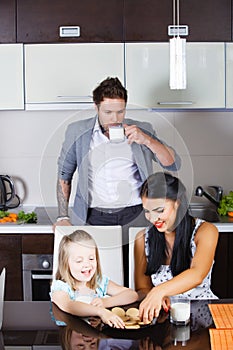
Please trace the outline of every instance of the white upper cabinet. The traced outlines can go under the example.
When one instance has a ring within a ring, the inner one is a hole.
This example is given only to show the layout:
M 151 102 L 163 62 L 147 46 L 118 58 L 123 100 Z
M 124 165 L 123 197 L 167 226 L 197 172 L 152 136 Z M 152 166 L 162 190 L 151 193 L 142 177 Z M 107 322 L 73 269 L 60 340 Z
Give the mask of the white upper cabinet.
M 226 43 L 226 108 L 233 108 L 233 43 Z
M 0 47 L 0 106 L 0 110 L 19 110 L 24 109 L 24 105 L 23 70 L 23 44 L 1 44 Z
M 92 91 L 101 81 L 110 76 L 119 78 L 124 85 L 124 46 L 120 43 L 83 43 L 81 44 L 32 44 L 25 45 L 25 81 L 26 109 L 69 109 L 84 108 L 93 106 L 92 99 Z
M 225 108 L 225 56 L 224 43 L 186 43 L 187 88 L 184 90 L 170 90 L 169 85 L 169 43 L 126 43 L 126 85 L 129 95 L 129 105 L 151 108 Z M 233 65 L 232 67 L 232 77 L 233 75 Z

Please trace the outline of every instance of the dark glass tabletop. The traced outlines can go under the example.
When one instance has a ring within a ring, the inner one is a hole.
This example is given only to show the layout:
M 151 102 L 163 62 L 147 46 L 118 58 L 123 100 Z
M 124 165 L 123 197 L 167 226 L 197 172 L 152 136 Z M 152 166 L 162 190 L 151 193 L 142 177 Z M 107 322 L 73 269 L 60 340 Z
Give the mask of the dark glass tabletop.
M 145 350 L 179 349 L 206 350 L 211 349 L 209 333 L 209 328 L 215 328 L 212 317 L 209 310 L 208 304 L 213 303 L 232 303 L 233 299 L 227 299 L 223 300 L 197 300 L 191 302 L 191 314 L 190 323 L 185 326 L 176 326 L 170 323 L 169 318 L 169 314 L 161 312 L 154 325 L 142 326 L 138 329 L 114 329 L 102 324 L 99 318 L 91 317 L 84 319 L 63 312 L 55 305 L 48 302 L 17 302 L 13 304 L 16 315 L 17 313 L 17 304 L 19 307 L 19 320 L 14 322 L 9 321 L 4 324 L 1 334 L 2 344 L 1 350 L 5 346 L 26 346 L 30 349 L 40 350 L 45 349 L 58 350 L 63 349 L 67 350 L 86 349 L 86 350 L 93 349 L 111 350 L 116 349 L 130 350 L 134 349 Z M 17 327 L 17 322 L 20 323 L 20 314 L 25 309 L 24 320 L 29 314 L 31 308 L 31 315 L 34 316 L 31 320 L 30 324 L 27 328 L 27 321 Z M 6 318 L 10 321 L 10 310 L 9 306 L 6 310 Z M 37 325 L 37 317 L 40 324 Z M 37 311 L 40 314 L 38 319 Z

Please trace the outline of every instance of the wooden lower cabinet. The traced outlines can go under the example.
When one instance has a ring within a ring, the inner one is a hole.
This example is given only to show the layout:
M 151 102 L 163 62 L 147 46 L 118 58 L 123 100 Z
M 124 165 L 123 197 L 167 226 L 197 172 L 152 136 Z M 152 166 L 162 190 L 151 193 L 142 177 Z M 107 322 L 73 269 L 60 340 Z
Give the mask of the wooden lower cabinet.
M 21 247 L 21 236 L 17 234 L 15 235 L 0 235 L 0 269 L 6 267 L 6 273 L 5 296 L 5 301 L 14 300 L 22 300 L 22 280 Z
M 26 234 L 22 235 L 22 254 L 53 254 L 54 235 L 52 234 Z
M 233 233 L 226 232 L 222 233 L 220 231 L 218 245 L 216 250 L 215 259 L 215 263 L 213 268 L 212 277 L 212 289 L 215 294 L 220 298 L 233 298 L 233 279 L 232 275 L 233 263 Z
M 22 266 L 22 254 L 53 254 L 53 250 L 54 234 L 0 234 L 0 272 L 4 266 L 6 270 L 5 300 L 8 301 L 13 300 L 18 301 L 23 300 L 23 289 Z

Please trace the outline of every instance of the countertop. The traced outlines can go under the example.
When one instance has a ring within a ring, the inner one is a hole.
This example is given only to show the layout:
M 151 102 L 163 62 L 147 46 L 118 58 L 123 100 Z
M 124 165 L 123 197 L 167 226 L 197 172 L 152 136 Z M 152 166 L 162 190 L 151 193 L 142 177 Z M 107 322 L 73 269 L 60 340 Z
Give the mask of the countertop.
M 53 232 L 52 226 L 56 219 L 58 214 L 57 207 L 43 207 L 23 206 L 10 210 L 13 212 L 18 212 L 19 210 L 23 210 L 27 212 L 35 211 L 38 219 L 36 224 L 18 224 L 12 223 L 0 224 L 0 234 L 5 234 L 10 233 L 14 234 L 19 233 L 27 234 L 28 233 L 52 234 Z M 233 232 L 233 218 L 226 216 L 219 216 L 219 222 L 212 223 L 218 228 L 219 232 Z M 69 214 L 72 219 L 72 211 L 71 208 Z
M 29 349 L 47 349 L 60 350 L 64 348 L 69 348 L 67 342 L 71 343 L 71 337 L 76 344 L 88 345 L 93 344 L 93 349 L 103 349 L 103 350 L 115 348 L 124 349 L 135 349 L 154 348 L 159 345 L 162 348 L 176 349 L 185 345 L 185 349 L 200 350 L 200 349 L 211 350 L 210 343 L 209 328 L 215 328 L 208 306 L 211 303 L 232 303 L 233 299 L 224 299 L 220 300 L 199 300 L 191 301 L 191 318 L 189 326 L 176 327 L 169 322 L 169 315 L 162 311 L 155 325 L 149 326 L 135 330 L 120 330 L 104 327 L 97 318 L 93 327 L 82 319 L 63 312 L 54 305 L 49 302 L 4 302 L 4 309 L 2 333 L 0 331 L 0 349 L 4 349 L 4 346 L 14 347 L 19 346 Z
M 20 233 L 26 234 L 29 233 L 52 234 L 53 232 L 52 226 L 56 219 L 58 215 L 57 207 L 48 207 L 24 206 L 19 206 L 18 208 L 12 209 L 8 211 L 17 213 L 21 210 L 25 211 L 25 213 L 34 211 L 37 215 L 37 224 L 22 224 L 12 223 L 0 224 L 0 233 L 13 233 L 11 234 Z

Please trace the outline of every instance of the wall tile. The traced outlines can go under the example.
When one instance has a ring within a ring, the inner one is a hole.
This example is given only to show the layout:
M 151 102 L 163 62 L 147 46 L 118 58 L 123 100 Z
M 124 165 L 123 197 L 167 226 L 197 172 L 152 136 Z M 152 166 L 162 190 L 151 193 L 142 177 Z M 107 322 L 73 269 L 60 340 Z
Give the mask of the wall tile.
M 233 112 L 220 112 L 216 111 L 212 112 L 199 111 L 193 112 L 180 112 L 175 114 L 175 127 L 177 131 L 181 136 L 185 143 L 191 155 L 204 155 L 208 156 L 215 155 L 233 155 L 233 143 L 232 139 L 233 121 Z M 180 145 L 178 142 L 176 146 L 180 150 Z
M 233 189 L 233 156 L 191 156 L 194 172 L 194 188 L 199 185 L 203 186 L 214 185 L 221 185 L 223 188 L 225 193 Z
M 64 137 L 65 129 L 70 122 L 92 116 L 94 111 L 0 111 L 1 134 L 0 143 L 0 174 L 10 174 L 16 181 L 16 191 L 24 200 L 24 204 L 37 205 L 56 205 L 56 190 L 57 160 Z M 233 127 L 233 112 L 205 111 L 167 111 L 137 111 L 133 110 L 126 113 L 131 118 L 151 122 L 160 138 L 175 148 L 182 158 L 182 166 L 177 175 L 182 179 L 188 189 L 188 193 L 192 194 L 194 188 L 198 185 L 221 184 L 226 192 L 233 188 L 233 143 L 232 139 Z M 161 169 L 156 163 L 153 170 L 157 171 Z M 74 193 L 71 199 L 73 201 Z

